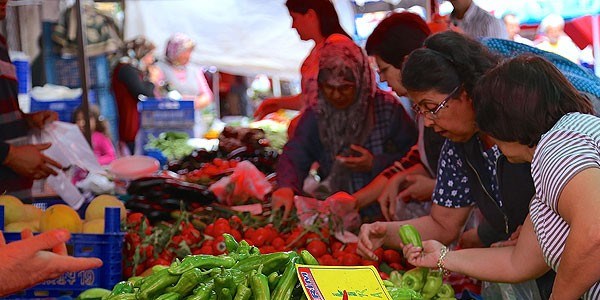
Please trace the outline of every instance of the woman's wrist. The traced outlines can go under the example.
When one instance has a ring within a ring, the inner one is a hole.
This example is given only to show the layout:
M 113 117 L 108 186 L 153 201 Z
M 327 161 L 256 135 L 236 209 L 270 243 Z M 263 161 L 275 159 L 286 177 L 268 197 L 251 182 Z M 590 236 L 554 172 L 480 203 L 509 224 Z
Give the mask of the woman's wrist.
M 440 271 L 444 276 L 448 276 L 450 275 L 450 271 L 448 270 L 446 265 L 445 263 L 445 259 L 447 255 L 450 251 L 449 248 L 444 245 L 442 245 L 442 247 L 440 250 L 440 254 L 437 262 L 437 266 Z

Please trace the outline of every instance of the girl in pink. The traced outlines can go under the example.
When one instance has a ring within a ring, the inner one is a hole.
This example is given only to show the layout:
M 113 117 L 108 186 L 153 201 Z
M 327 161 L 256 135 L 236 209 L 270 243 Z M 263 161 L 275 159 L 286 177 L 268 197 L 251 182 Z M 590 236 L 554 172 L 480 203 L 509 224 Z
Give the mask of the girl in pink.
M 97 106 L 90 106 L 89 113 L 90 121 L 89 119 L 91 134 L 92 149 L 100 164 L 101 165 L 107 165 L 111 162 L 116 159 L 115 149 L 109 137 L 108 127 L 105 120 L 100 114 Z M 78 125 L 83 133 L 85 124 L 84 114 L 81 107 L 78 107 L 73 114 L 75 123 Z

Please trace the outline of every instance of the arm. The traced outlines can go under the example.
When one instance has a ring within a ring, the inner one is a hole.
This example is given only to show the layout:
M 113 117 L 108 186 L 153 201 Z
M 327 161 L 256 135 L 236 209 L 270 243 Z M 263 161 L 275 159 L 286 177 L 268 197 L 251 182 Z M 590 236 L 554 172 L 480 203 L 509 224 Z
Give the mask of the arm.
M 209 86 L 204 75 L 204 74 L 199 67 L 196 75 L 197 83 L 198 84 L 200 93 L 195 98 L 195 108 L 199 109 L 203 108 L 209 105 L 214 100 L 214 96 L 212 91 Z
M 574 176 L 566 185 L 559 197 L 558 210 L 561 217 L 570 225 L 570 229 L 557 273 L 553 289 L 553 299 L 577 299 L 595 283 L 599 281 L 600 275 L 600 201 L 600 186 L 596 183 L 600 182 L 600 170 L 596 167 L 586 169 Z
M 153 97 L 154 93 L 154 84 L 150 82 L 143 81 L 140 77 L 139 71 L 130 65 L 123 65 L 119 70 L 117 77 L 120 81 L 124 83 L 128 90 L 131 94 L 136 96 L 143 95 L 149 97 Z
M 254 114 L 254 118 L 259 120 L 263 118 L 267 115 L 271 113 L 275 112 L 280 109 L 299 110 L 303 109 L 305 105 L 304 101 L 302 98 L 302 94 L 297 94 L 297 95 L 281 97 L 277 98 L 267 98 L 262 101 L 259 106 L 256 110 Z
M 402 224 L 411 224 L 416 227 L 424 240 L 431 239 L 441 240 L 444 244 L 449 244 L 457 238 L 471 211 L 472 207 L 451 208 L 433 204 L 430 215 L 414 219 L 401 222 L 378 222 L 370 224 L 364 224 L 361 228 L 359 235 L 358 249 L 358 253 L 367 258 L 377 259 L 373 251 L 383 245 L 390 248 L 399 249 L 403 246 L 398 234 L 398 230 Z
M 512 246 L 496 248 L 474 248 L 448 252 L 443 261 L 445 268 L 469 276 L 486 281 L 516 283 L 539 277 L 550 269 L 545 262 L 534 231 L 532 221 L 528 216 L 525 222 L 516 245 Z M 416 266 L 426 266 L 436 268 L 440 255 L 441 244 L 434 241 L 428 241 L 423 244 L 423 249 L 409 245 L 405 247 L 404 252 L 410 263 Z
M 106 165 L 116 159 L 115 149 L 111 142 L 109 138 L 104 135 L 100 133 L 96 141 L 98 149 L 97 154 L 98 162 L 102 165 Z

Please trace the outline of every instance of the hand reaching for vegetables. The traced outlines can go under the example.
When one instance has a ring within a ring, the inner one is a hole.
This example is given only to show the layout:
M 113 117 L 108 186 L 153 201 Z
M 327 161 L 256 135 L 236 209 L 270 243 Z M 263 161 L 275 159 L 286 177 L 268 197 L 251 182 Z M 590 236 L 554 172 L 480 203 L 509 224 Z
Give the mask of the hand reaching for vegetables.
M 281 188 L 274 191 L 271 198 L 272 204 L 272 209 L 277 210 L 283 207 L 284 209 L 283 219 L 286 220 L 289 216 L 293 207 L 293 201 L 294 193 L 291 188 Z
M 0 273 L 0 296 L 5 296 L 33 286 L 46 280 L 55 278 L 66 272 L 73 272 L 100 267 L 103 262 L 97 258 L 77 258 L 68 256 L 65 242 L 70 239 L 70 233 L 65 230 L 52 230 L 33 237 L 31 230 L 27 229 L 22 232 L 22 240 L 13 242 L 6 244 L 3 234 L 0 232 Z

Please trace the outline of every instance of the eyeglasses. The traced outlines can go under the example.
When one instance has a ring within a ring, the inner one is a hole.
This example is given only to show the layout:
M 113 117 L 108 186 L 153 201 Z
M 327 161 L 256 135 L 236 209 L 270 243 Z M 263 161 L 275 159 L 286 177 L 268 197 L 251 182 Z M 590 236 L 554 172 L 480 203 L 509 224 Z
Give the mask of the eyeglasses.
M 441 109 L 445 108 L 448 101 L 452 99 L 455 93 L 459 90 L 460 86 L 461 85 L 459 85 L 450 92 L 447 97 L 442 100 L 435 108 L 422 110 L 417 103 L 413 104 L 412 108 L 416 114 L 422 115 L 427 118 L 431 120 L 433 120 L 437 119 L 437 115 Z

